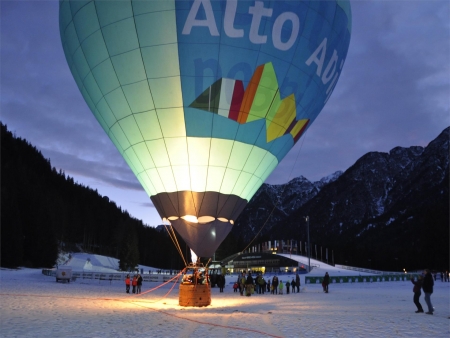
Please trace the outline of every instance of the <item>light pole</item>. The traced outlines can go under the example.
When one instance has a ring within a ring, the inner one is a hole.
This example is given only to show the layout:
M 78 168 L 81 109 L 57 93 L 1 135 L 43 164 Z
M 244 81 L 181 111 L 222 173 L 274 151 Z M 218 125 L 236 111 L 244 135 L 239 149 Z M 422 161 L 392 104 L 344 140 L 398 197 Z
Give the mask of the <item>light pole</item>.
M 312 271 L 311 270 L 310 260 L 311 254 L 310 242 L 309 231 L 309 216 L 306 216 L 305 219 L 307 223 L 307 231 L 308 249 L 308 272 Z

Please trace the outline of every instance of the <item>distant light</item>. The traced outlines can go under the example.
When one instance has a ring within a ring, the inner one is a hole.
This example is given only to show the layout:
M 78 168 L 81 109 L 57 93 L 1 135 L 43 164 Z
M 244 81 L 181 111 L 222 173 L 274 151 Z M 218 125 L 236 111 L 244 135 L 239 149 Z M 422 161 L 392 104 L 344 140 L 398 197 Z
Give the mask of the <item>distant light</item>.
M 202 216 L 198 218 L 198 223 L 204 224 L 207 223 L 211 222 L 215 220 L 215 217 L 209 216 Z
M 176 220 L 180 217 L 176 216 L 172 216 L 168 217 L 168 220 Z
M 216 219 L 220 220 L 218 221 L 224 222 L 228 222 L 228 219 L 221 217 L 220 217 Z

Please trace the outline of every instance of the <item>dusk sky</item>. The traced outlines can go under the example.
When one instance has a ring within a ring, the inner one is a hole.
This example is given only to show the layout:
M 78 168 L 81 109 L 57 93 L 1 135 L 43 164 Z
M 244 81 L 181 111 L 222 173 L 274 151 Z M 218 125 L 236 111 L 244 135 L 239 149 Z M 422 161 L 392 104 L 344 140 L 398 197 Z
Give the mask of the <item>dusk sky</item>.
M 450 125 L 450 1 L 351 1 L 353 22 L 350 46 L 343 70 L 334 92 L 319 116 L 265 183 L 275 184 L 285 183 L 298 176 L 303 176 L 314 182 L 339 170 L 345 171 L 368 151 L 388 152 L 395 147 L 425 146 Z M 149 198 L 128 166 L 92 114 L 80 93 L 67 64 L 61 44 L 59 29 L 59 1 L 9 1 L 1 0 L 1 101 L 0 120 L 17 136 L 25 139 L 38 148 L 57 170 L 62 170 L 77 182 L 91 188 L 108 197 L 136 218 L 153 227 L 162 223 Z

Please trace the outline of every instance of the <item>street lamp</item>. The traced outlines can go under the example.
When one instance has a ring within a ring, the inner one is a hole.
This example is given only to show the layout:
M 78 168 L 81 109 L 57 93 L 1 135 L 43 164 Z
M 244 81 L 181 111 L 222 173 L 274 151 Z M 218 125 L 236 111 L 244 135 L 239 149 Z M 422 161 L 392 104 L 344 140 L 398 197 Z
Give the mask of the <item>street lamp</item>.
M 311 256 L 310 242 L 309 231 L 309 216 L 305 216 L 307 217 L 304 217 L 307 223 L 307 231 L 308 249 L 308 272 L 312 271 L 311 270 L 310 258 Z

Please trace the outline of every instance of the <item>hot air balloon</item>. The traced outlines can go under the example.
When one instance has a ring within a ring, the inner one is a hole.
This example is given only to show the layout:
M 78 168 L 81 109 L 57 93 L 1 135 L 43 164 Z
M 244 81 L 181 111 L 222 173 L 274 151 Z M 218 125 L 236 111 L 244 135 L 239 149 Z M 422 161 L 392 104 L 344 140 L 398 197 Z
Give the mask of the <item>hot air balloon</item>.
M 60 34 L 67 62 L 80 91 L 93 114 L 132 170 L 163 219 L 168 220 L 193 251 L 200 257 L 211 257 L 253 195 L 316 118 L 333 91 L 347 55 L 351 30 L 351 9 L 348 1 L 297 1 L 195 0 L 191 1 L 155 0 L 88 1 L 62 0 L 60 4 Z

